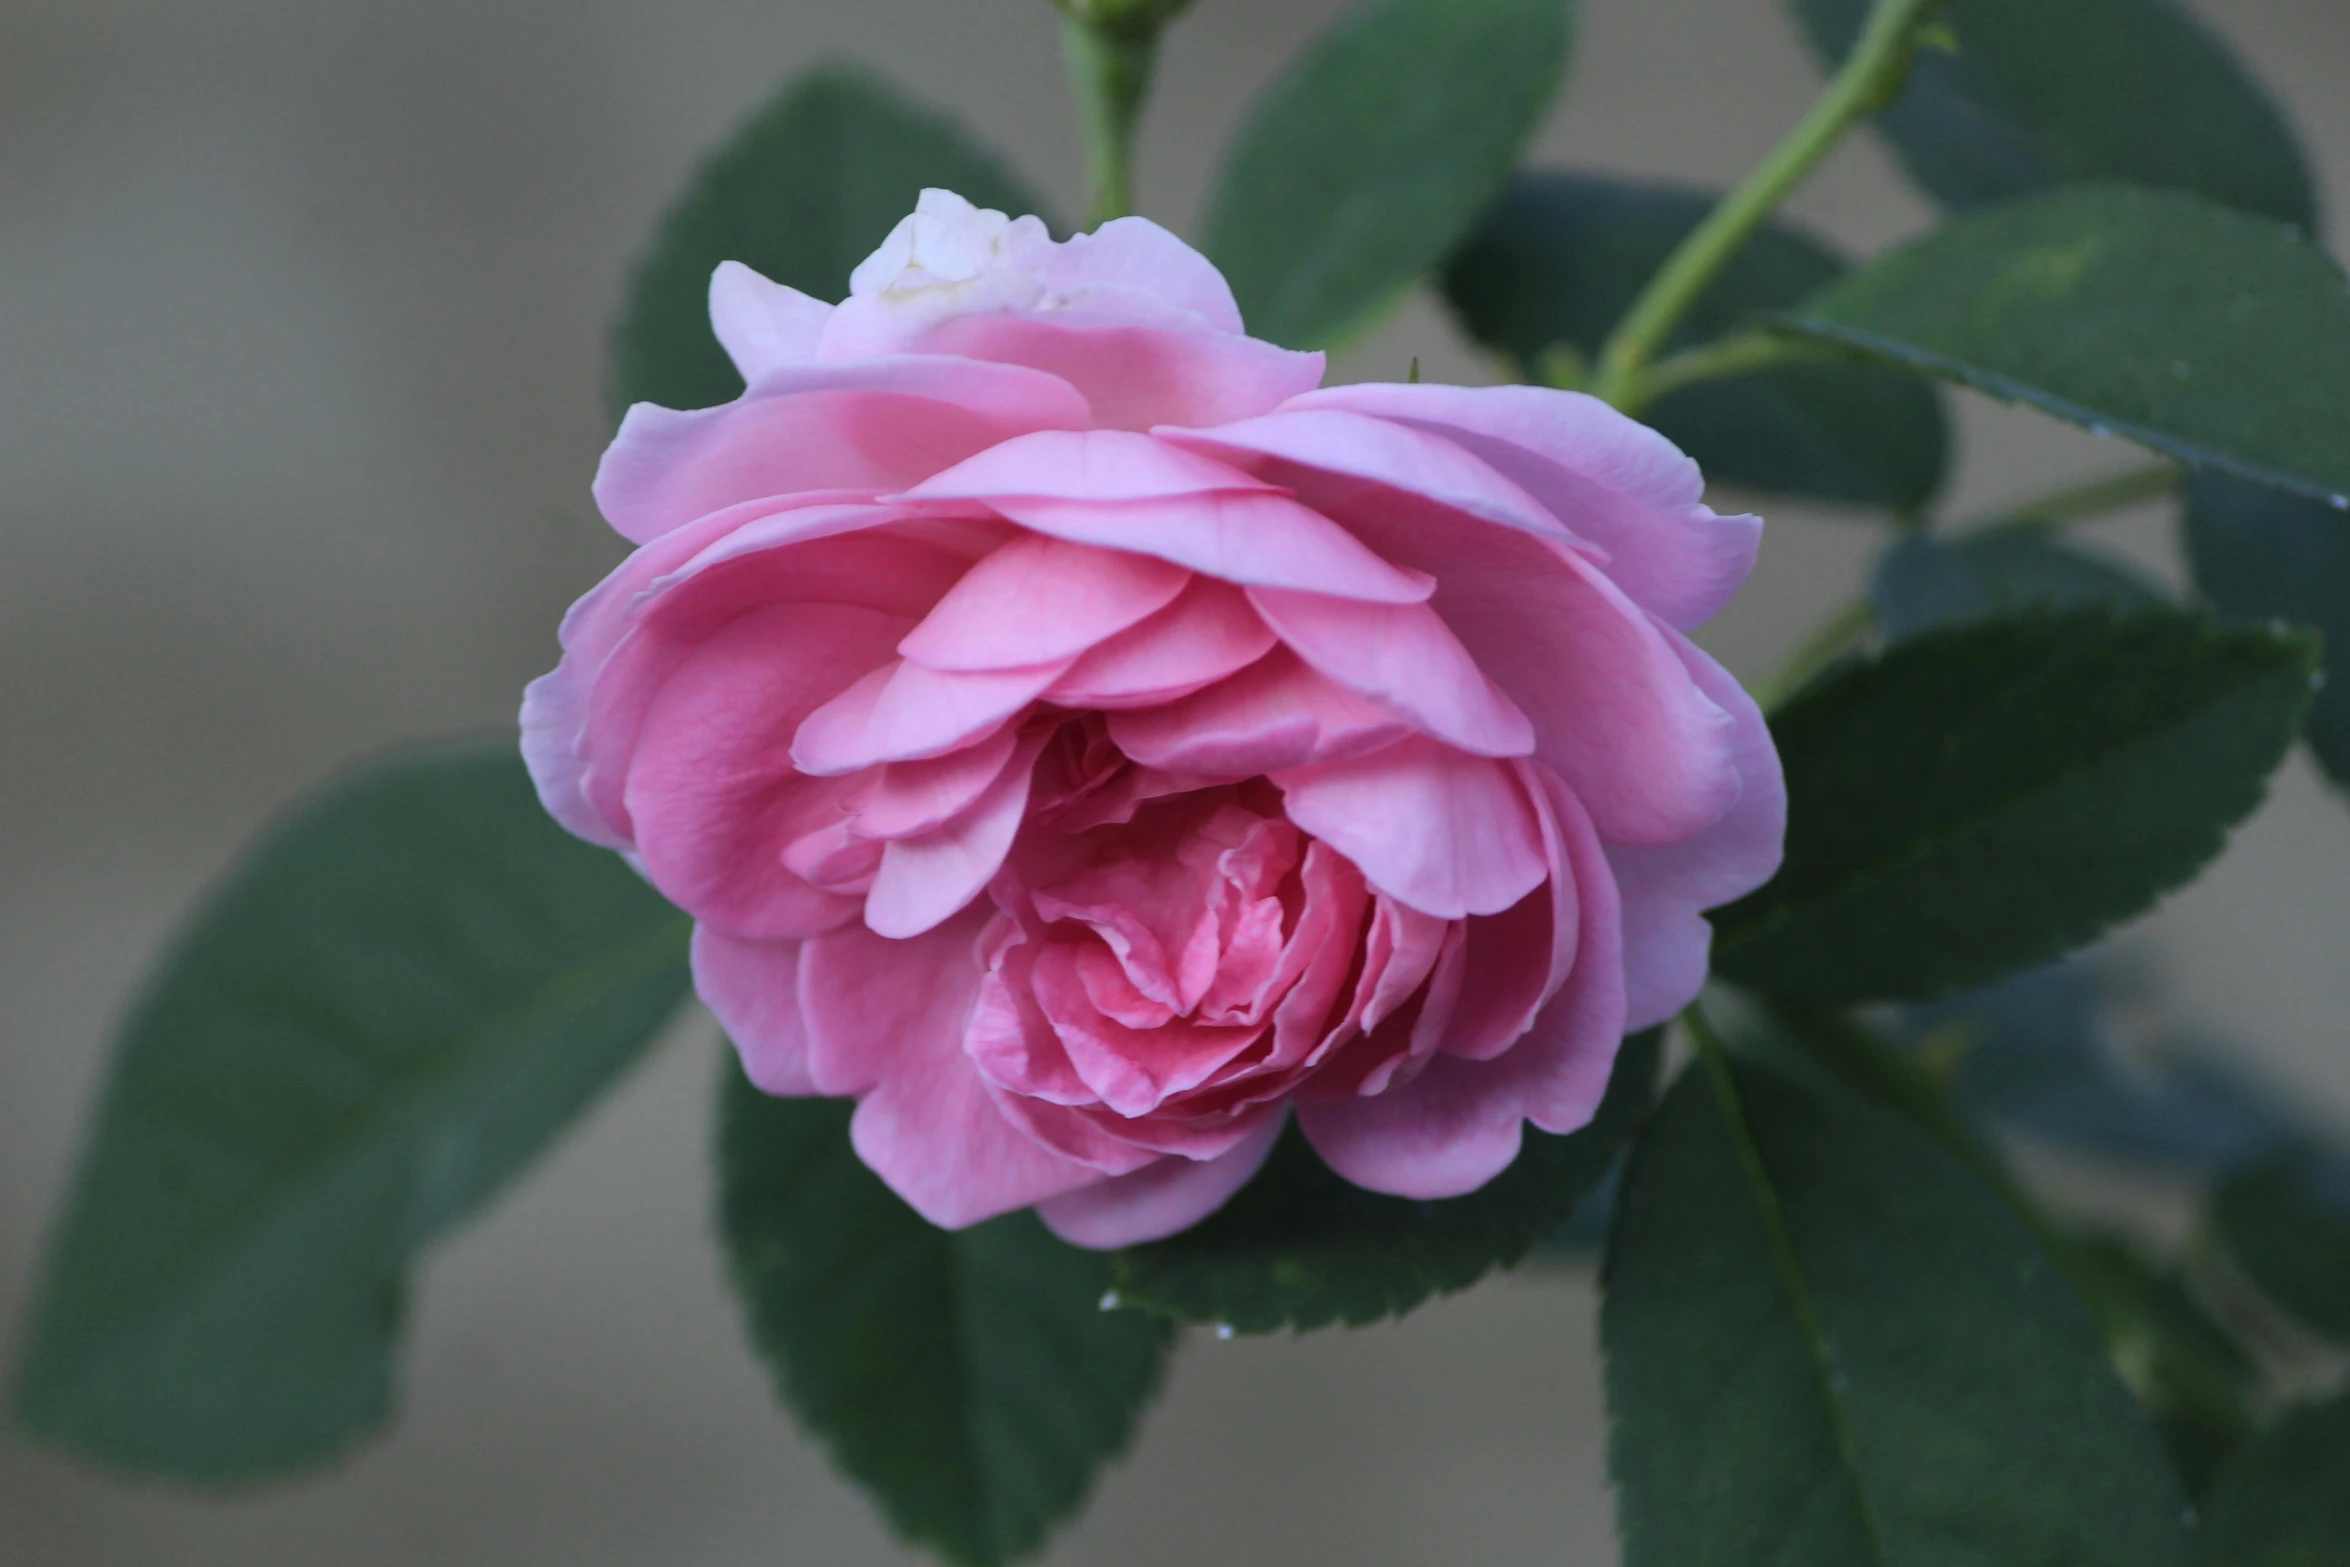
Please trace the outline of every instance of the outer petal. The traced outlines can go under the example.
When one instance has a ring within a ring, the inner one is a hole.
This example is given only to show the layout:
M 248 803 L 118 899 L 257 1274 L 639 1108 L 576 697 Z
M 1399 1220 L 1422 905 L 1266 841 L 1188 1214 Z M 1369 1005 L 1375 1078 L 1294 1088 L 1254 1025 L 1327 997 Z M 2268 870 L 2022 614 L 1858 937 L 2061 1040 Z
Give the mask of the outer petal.
M 1131 1174 L 1108 1178 L 1038 1204 L 1039 1217 L 1063 1240 L 1082 1247 L 1104 1249 L 1144 1243 L 1184 1231 L 1218 1209 L 1252 1179 L 1267 1159 L 1285 1121 L 1271 1116 L 1231 1150 L 1203 1162 L 1170 1155 Z
M 738 619 L 694 648 L 651 696 L 626 774 L 624 798 L 644 870 L 673 902 L 731 934 L 768 938 L 813 936 L 854 914 L 855 901 L 813 888 L 782 864 L 785 846 L 836 818 L 838 785 L 800 778 L 791 769 L 785 745 L 801 714 L 863 659 L 875 640 L 892 640 L 903 621 L 849 606 L 789 604 Z
M 1249 590 L 1250 601 L 1285 644 L 1330 681 L 1363 696 L 1431 737 L 1476 755 L 1503 757 L 1531 754 L 1535 747 L 1535 733 L 1525 714 L 1482 672 L 1441 618 L 1426 605 L 1382 605 L 1287 590 L 1258 588 Z
M 1736 795 L 1736 778 L 1730 764 L 1731 721 L 1697 686 L 1652 618 L 1629 600 L 1591 560 L 1559 542 L 1441 508 L 1366 503 L 1350 481 L 1323 497 L 1310 470 L 1293 473 L 1301 499 L 1335 517 L 1389 561 L 1430 571 L 1440 579 L 1432 607 L 1483 670 L 1533 722 L 1539 756 L 1570 784 L 1610 842 L 1674 842 L 1718 817 Z
M 963 316 L 940 325 L 919 339 L 919 350 L 1032 367 L 1062 378 L 1087 397 L 1096 427 L 1138 432 L 1160 425 L 1215 425 L 1264 413 L 1320 383 L 1324 366 L 1322 354 L 1294 352 L 1256 339 L 1196 329 L 1132 325 L 1090 314 L 1081 322 L 1061 313 L 1048 317 L 1005 314 Z
M 736 1048 L 749 1079 L 765 1093 L 781 1096 L 807 1095 L 819 1092 L 809 1069 L 806 1032 L 801 1015 L 798 994 L 800 942 L 758 941 L 727 936 L 708 926 L 697 926 L 692 939 L 691 956 L 694 988 Z
M 1454 442 L 1400 422 L 1338 408 L 1300 407 L 1295 399 L 1282 412 L 1207 429 L 1157 429 L 1153 435 L 1177 447 L 1216 457 L 1246 471 L 1269 477 L 1296 468 L 1316 469 L 1328 479 L 1354 480 L 1374 502 L 1409 496 L 1505 526 L 1570 543 L 1580 542 L 1567 526 L 1532 495 Z
M 1158 558 L 1029 534 L 1014 537 L 973 566 L 899 645 L 900 653 L 933 669 L 963 671 L 1031 667 L 1071 658 L 1168 606 L 1190 581 L 1190 573 Z
M 716 408 L 681 413 L 641 403 L 630 410 L 599 468 L 593 492 L 608 522 L 631 541 L 645 543 L 702 515 L 755 498 L 809 490 L 897 490 L 1016 435 L 1043 429 L 1083 429 L 1091 416 L 1083 397 L 1065 382 L 1033 369 L 938 356 L 906 357 L 776 366 L 744 397 Z
M 1629 597 L 1670 625 L 1687 630 L 1715 615 L 1751 573 L 1762 523 L 1752 516 L 1718 516 L 1700 503 L 1703 485 L 1697 466 L 1658 433 L 1586 395 L 1531 387 L 1470 388 L 1388 384 L 1348 386 L 1307 393 L 1286 406 L 1298 410 L 1344 409 L 1391 419 L 1452 440 L 1529 493 L 1576 533 L 1608 552 L 1610 574 Z
M 754 385 L 772 371 L 812 359 L 818 338 L 834 307 L 785 285 L 775 283 L 740 262 L 725 261 L 715 269 L 709 288 L 709 309 L 714 332 L 745 382 Z
M 1358 760 L 1278 772 L 1271 779 L 1283 792 L 1287 815 L 1299 828 L 1348 857 L 1375 889 L 1440 920 L 1497 913 L 1515 904 L 1545 880 L 1549 867 L 1534 807 L 1510 764 L 1462 753 L 1415 735 Z
M 1742 897 L 1774 876 L 1782 857 L 1787 805 L 1783 775 L 1765 720 L 1751 697 L 1708 655 L 1676 634 L 1674 645 L 1702 689 L 1732 717 L 1737 731 L 1732 754 L 1742 788 L 1736 803 L 1717 821 L 1682 842 L 1636 847 L 1611 844 L 1606 852 L 1622 894 L 1629 1029 L 1638 1030 L 1668 1019 L 1695 997 L 1707 973 L 1711 928 L 1700 912 Z

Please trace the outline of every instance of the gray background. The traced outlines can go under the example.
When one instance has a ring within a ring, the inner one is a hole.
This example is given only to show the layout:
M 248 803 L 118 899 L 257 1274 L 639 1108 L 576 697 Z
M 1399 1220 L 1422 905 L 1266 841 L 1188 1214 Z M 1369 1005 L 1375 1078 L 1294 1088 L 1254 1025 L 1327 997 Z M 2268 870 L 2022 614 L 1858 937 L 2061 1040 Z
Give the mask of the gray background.
M 20 1324 L 31 1268 L 121 996 L 178 913 L 272 809 L 352 755 L 394 740 L 509 724 L 521 684 L 551 660 L 555 618 L 618 554 L 585 493 L 606 428 L 599 406 L 603 325 L 625 260 L 691 162 L 787 73 L 826 55 L 866 59 L 982 130 L 1072 212 L 1079 181 L 1045 0 L 0 0 L 0 1258 L 0 1343 Z M 740 1344 L 706 1233 L 702 1132 L 714 1057 L 706 1022 L 671 1041 L 500 1207 L 446 1248 L 421 1278 L 400 1423 L 335 1472 L 264 1494 L 219 1501 L 114 1481 L 0 1438 L 0 1563 L 24 1564 L 719 1564 L 901 1561 L 877 1519 L 775 1411 Z M 1139 1443 L 1050 1558 L 1067 1565 L 1613 1561 L 1588 1283 L 1556 1274 L 1501 1282 L 1378 1330 L 1185 1348 Z M 2298 758 L 2225 861 L 2145 926 L 2183 1006 L 2226 1023 L 2270 1075 L 2350 1121 L 2348 816 Z M 1541 135 L 1540 157 L 1719 182 L 1735 178 L 1802 109 L 1816 78 L 1770 0 L 1589 0 L 1569 92 Z M 1339 0 L 1205 0 L 1171 39 L 1140 178 L 1147 210 L 1182 227 L 1243 104 Z M 2278 88 L 2313 148 L 2329 213 L 2350 213 L 2350 8 L 2326 0 L 2211 0 L 2203 8 Z M 1705 640 L 1754 675 L 1860 579 L 1864 524 L 1778 506 L 1755 583 Z M 2130 454 L 2025 416 L 1969 404 L 1958 510 L 1969 513 Z M 1837 155 L 1793 209 L 1857 247 L 1898 238 L 1927 216 L 1866 141 Z M 1490 375 L 1419 302 L 1337 367 L 1341 379 Z M 2100 531 L 2169 571 L 2167 519 L 2149 512 Z

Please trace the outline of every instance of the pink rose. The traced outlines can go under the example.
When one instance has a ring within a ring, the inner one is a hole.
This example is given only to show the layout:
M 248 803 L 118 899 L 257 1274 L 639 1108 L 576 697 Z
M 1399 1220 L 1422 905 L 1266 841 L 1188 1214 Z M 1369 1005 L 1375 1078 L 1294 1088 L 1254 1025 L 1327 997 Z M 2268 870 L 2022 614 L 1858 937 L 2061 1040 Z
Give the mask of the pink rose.
M 548 810 L 579 836 L 622 850 L 695 921 L 694 981 L 767 1092 L 855 1096 L 859 1155 L 923 1215 L 953 1227 L 1030 1205 L 1072 1242 L 1102 1247 L 1168 1235 L 1212 1212 L 1253 1174 L 1290 1111 L 1326 1162 L 1361 1187 L 1422 1199 L 1470 1192 L 1512 1162 L 1524 1123 L 1563 1133 L 1590 1119 L 1625 1031 L 1661 1021 L 1691 999 L 1707 968 L 1707 909 L 1760 885 L 1778 863 L 1785 802 L 1775 754 L 1752 700 L 1681 632 L 1716 613 L 1751 570 L 1760 522 L 1708 511 L 1696 467 L 1661 437 L 1589 397 L 1537 388 L 1320 384 L 1324 361 L 1249 338 L 1218 271 L 1162 228 L 1131 217 L 1070 240 L 931 190 L 829 306 L 728 263 L 712 279 L 711 318 L 749 390 L 703 412 L 634 407 L 600 467 L 595 497 L 636 552 L 566 616 L 561 664 L 526 694 L 522 745 Z

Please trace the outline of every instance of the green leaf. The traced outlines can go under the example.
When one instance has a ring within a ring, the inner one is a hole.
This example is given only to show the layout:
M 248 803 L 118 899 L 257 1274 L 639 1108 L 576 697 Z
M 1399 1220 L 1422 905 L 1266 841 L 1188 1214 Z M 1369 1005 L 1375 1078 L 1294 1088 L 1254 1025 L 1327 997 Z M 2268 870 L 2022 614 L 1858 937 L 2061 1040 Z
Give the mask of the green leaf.
M 1368 324 L 1444 257 L 1497 193 L 1558 86 L 1570 48 L 1570 0 L 1372 0 L 1319 39 L 1260 100 L 1231 148 L 1204 221 L 1205 250 L 1229 279 L 1251 334 L 1296 348 L 1328 347 Z
M 1764 1069 L 1711 1058 L 1682 1075 L 1636 1144 L 1607 1257 L 1601 1327 L 1612 1421 L 1611 1458 L 1627 1567 L 1933 1567 L 1962 1563 L 2161 1567 L 2182 1555 L 2181 1497 L 2150 1431 L 2114 1378 L 2089 1319 L 2053 1264 L 2001 1198 L 1907 1125 L 1839 1096 L 1808 1092 Z
M 2230 1177 L 2212 1197 L 2212 1213 L 2218 1230 L 2240 1269 L 2269 1297 L 2307 1327 L 2334 1340 L 2350 1344 L 2350 1165 L 2300 1152 L 2272 1158 Z
M 2350 493 L 2350 294 L 2341 267 L 2288 228 L 2180 193 L 2107 185 L 2065 188 L 1966 216 L 1861 267 L 1776 321 L 1788 329 L 1869 353 L 2129 439 L 2198 466 L 2210 466 L 2321 498 Z
M 2186 11 L 2160 0 L 1952 0 L 1938 13 L 1956 48 L 1923 48 L 1912 65 L 1906 88 L 1876 121 L 1915 180 L 1947 208 L 1964 209 L 2067 182 L 2118 180 L 2191 192 L 2315 232 L 2309 176 L 2290 128 L 2272 99 L 2216 35 Z M 1824 64 L 1841 63 L 1859 32 L 1870 0 L 1791 0 L 1805 33 Z
M 1346 1182 L 1323 1165 L 1294 1126 L 1285 1131 L 1265 1169 L 1221 1211 L 1188 1232 L 1119 1254 L 1115 1288 L 1122 1302 L 1189 1321 L 1213 1323 L 1250 1333 L 1368 1322 L 1409 1311 L 1434 1295 L 1464 1288 L 1497 1268 L 1511 1266 L 1573 1215 L 1580 1201 L 1604 1178 L 1654 1096 L 1659 1034 L 1654 1030 L 1627 1038 L 1595 1121 L 1577 1133 L 1555 1136 L 1528 1128 L 1518 1160 L 1488 1185 L 1462 1197 L 1424 1202 L 1373 1194 Z
M 2122 617 L 2095 610 L 2015 618 L 1930 633 L 1827 673 L 1772 715 L 1791 798 L 1786 857 L 1778 876 L 1758 892 L 1714 914 L 1716 971 L 1763 992 L 1823 1001 L 1922 999 L 2062 954 L 2186 881 L 2221 847 L 2227 830 L 2257 805 L 2305 710 L 2316 652 L 2306 635 L 2213 627 L 2185 612 L 2153 609 Z
M 2326 680 L 2312 704 L 2305 733 L 2319 764 L 2338 782 L 2350 785 L 2350 516 L 2335 506 L 2207 473 L 2189 481 L 2185 519 L 2185 544 L 2198 589 L 2224 614 L 2249 620 L 2282 620 L 2319 630 L 2324 638 Z
M 2068 1238 L 2063 1266 L 2099 1326 L 2120 1375 L 2153 1421 L 2174 1469 L 2191 1495 L 2205 1494 L 2227 1457 L 2253 1433 L 2252 1404 L 2260 1380 L 2253 1358 L 2199 1303 L 2179 1273 L 2150 1259 L 2134 1242 L 2119 1234 L 2095 1233 Z
M 2222 1474 L 2204 1506 L 2193 1559 L 2195 1567 L 2339 1567 L 2350 1558 L 2350 1393 L 2324 1403 L 2297 1408 L 2241 1450 Z
M 959 1231 L 940 1231 L 910 1209 L 858 1160 L 847 1135 L 852 1106 L 844 1101 L 766 1097 L 731 1064 L 724 1071 L 718 1128 L 719 1230 L 750 1335 L 790 1407 L 908 1539 L 928 1545 L 955 1562 L 991 1567 L 1027 1555 L 1081 1503 L 1101 1466 L 1125 1446 L 1161 1377 L 1169 1336 L 1166 1325 L 1139 1313 L 1104 1310 L 1111 1257 L 1062 1244 L 1027 1211 Z
M 387 1414 L 406 1273 L 416 1252 L 496 1193 L 636 1058 L 686 993 L 688 923 L 614 855 L 571 838 L 545 814 L 512 748 L 412 757 L 344 781 L 299 808 L 209 897 L 164 962 L 125 1031 L 52 1255 L 16 1390 L 16 1412 L 33 1431 L 120 1467 L 206 1481 L 248 1479 L 331 1458 Z
M 1523 379 L 1537 380 L 1545 351 L 1562 344 L 1592 357 L 1650 276 L 1719 199 L 1716 193 L 1584 174 L 1520 174 L 1446 265 L 1442 289 L 1455 315 L 1472 338 L 1513 358 Z M 1660 400 L 1642 417 L 1682 447 L 1715 479 L 1840 501 L 1900 509 L 1917 508 L 1939 487 L 1947 464 L 1947 440 L 1939 401 L 1932 386 L 1909 372 L 1856 361 L 1792 364 L 1684 389 Z M 1784 224 L 1758 230 L 1693 306 L 1667 348 L 1684 348 L 1721 335 L 1756 311 L 1792 305 L 1842 274 L 1846 264 L 1818 241 Z
M 906 99 L 881 80 L 852 68 L 832 65 L 796 79 L 710 156 L 663 218 L 629 282 L 613 341 L 613 402 L 618 410 L 641 400 L 675 408 L 711 407 L 739 395 L 743 383 L 711 331 L 708 314 L 709 279 L 720 261 L 739 261 L 773 280 L 831 302 L 845 296 L 850 273 L 910 211 L 924 187 L 943 188 L 1010 215 L 1043 214 L 1046 209 L 991 152 L 976 144 L 953 121 Z
M 1933 629 L 2001 618 L 2021 612 L 2103 606 L 2122 611 L 2165 603 L 2160 591 L 2125 564 L 2057 540 L 2044 527 L 2028 526 L 1987 529 L 1954 539 L 1905 534 L 1882 554 L 1868 591 L 1877 628 L 1888 641 L 1900 641 Z

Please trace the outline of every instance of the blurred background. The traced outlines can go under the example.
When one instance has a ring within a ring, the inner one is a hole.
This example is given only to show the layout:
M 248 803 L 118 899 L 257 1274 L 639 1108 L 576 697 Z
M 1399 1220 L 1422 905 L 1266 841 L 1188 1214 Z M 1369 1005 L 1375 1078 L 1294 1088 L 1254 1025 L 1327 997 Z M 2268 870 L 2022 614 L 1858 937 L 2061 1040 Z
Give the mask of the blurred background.
M 40 1242 L 126 992 L 187 904 L 273 810 L 353 756 L 404 739 L 509 727 L 522 684 L 553 661 L 556 618 L 621 554 L 586 495 L 601 445 L 604 330 L 625 264 L 686 171 L 786 76 L 825 57 L 860 58 L 961 117 L 1069 212 L 1080 210 L 1078 162 L 1046 0 L 25 0 L 0 0 L 0 1346 L 18 1334 Z M 717 1048 L 697 1016 L 417 1283 L 402 1418 L 335 1471 L 261 1494 L 208 1498 L 114 1480 L 0 1435 L 0 1561 L 5 1567 L 853 1563 L 913 1561 L 776 1408 L 738 1333 L 710 1239 L 703 1144 Z M 1614 1560 L 1589 1276 L 1529 1271 L 1374 1330 L 1186 1346 L 1137 1446 L 1047 1558 L 1059 1567 Z M 2176 1006 L 2241 1042 L 2252 1070 L 2341 1125 L 2350 1119 L 2350 807 L 2297 755 L 2222 863 L 2124 940 L 2159 963 Z M 1773 0 L 1585 0 L 1577 59 L 1536 159 L 1723 184 L 1737 178 L 1808 102 L 1818 77 Z M 1184 230 L 1241 108 L 1342 0 L 1205 0 L 1170 34 L 1139 173 L 1145 211 Z M 2275 89 L 2310 147 L 2337 254 L 2350 208 L 2350 9 L 2336 0 L 2201 0 L 2200 9 Z M 1859 518 L 1773 505 L 1762 567 L 1742 600 L 1699 640 L 1753 677 L 1859 585 L 1873 538 Z M 2128 466 L 2128 449 L 1969 399 L 1952 512 L 1969 516 L 2072 475 Z M 1798 195 L 1791 212 L 1851 248 L 1874 248 L 1924 225 L 1927 212 L 1864 136 Z M 1335 365 L 1335 379 L 1493 380 L 1430 304 L 1420 300 Z M 2170 518 L 2151 507 L 2096 532 L 2175 581 Z

